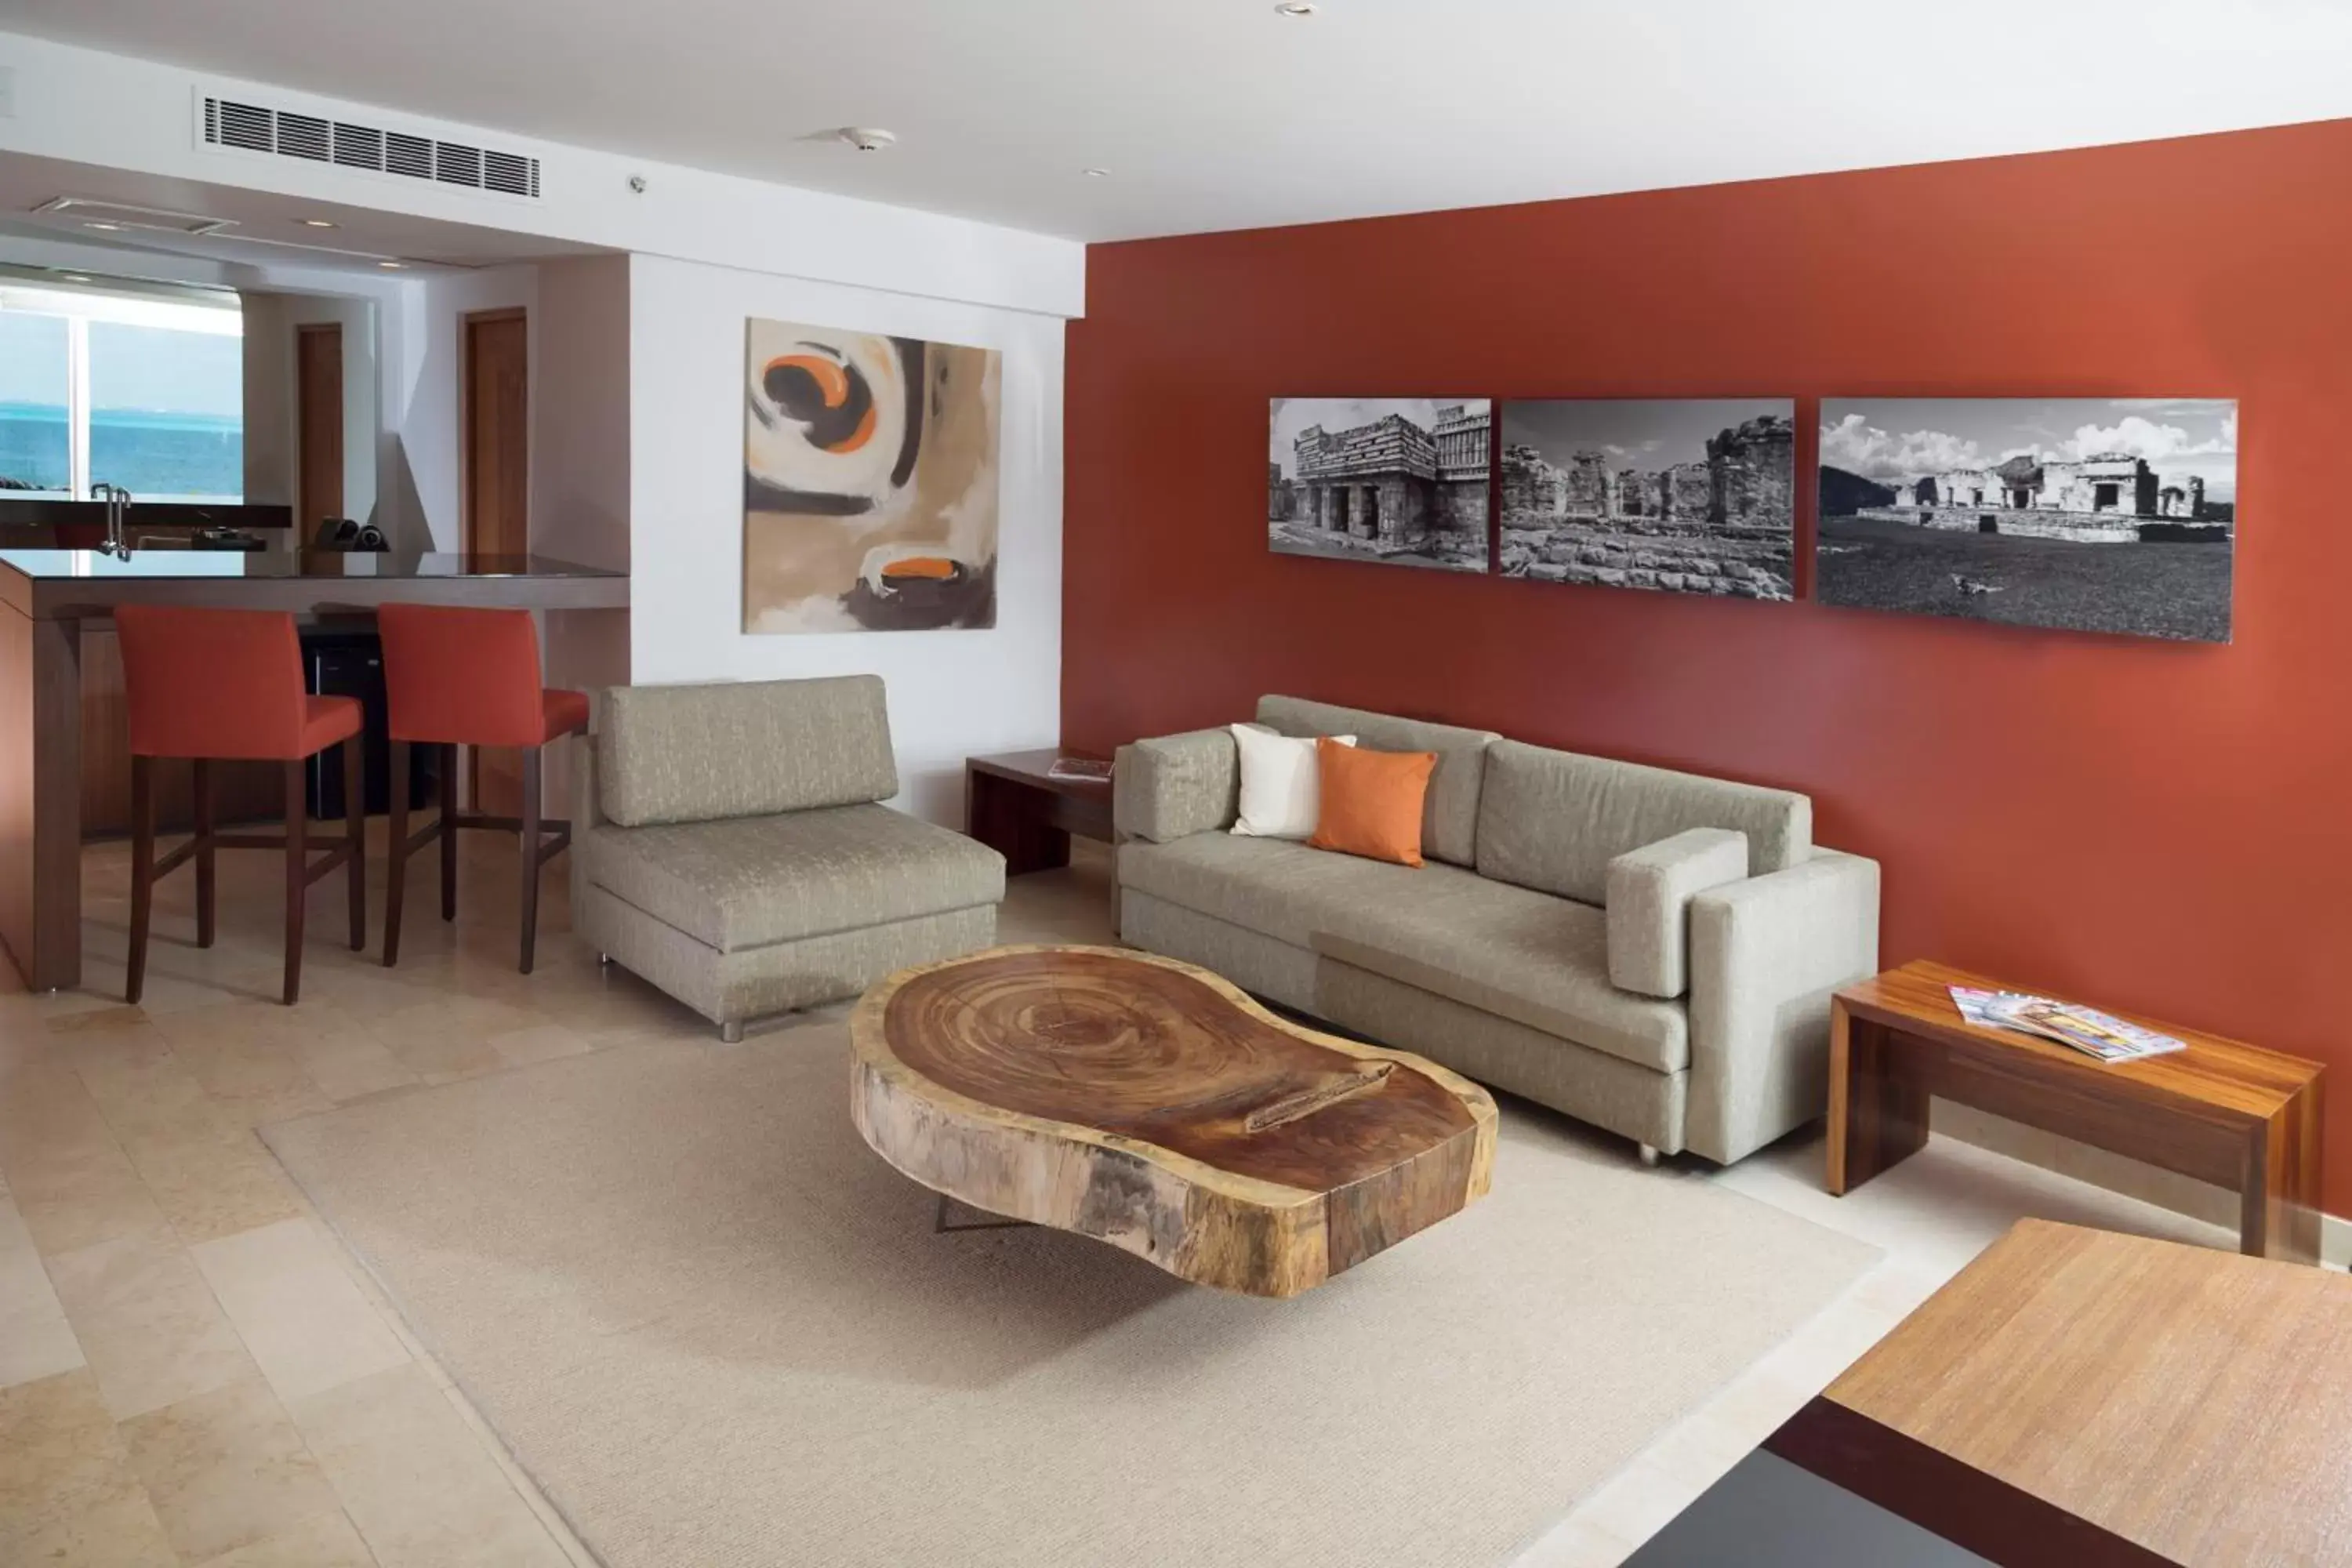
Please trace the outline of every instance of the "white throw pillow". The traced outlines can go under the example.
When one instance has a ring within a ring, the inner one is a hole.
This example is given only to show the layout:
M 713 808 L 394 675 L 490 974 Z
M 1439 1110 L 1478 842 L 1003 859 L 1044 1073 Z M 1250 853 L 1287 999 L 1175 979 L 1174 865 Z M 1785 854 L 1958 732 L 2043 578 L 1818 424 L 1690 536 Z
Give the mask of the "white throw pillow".
M 1304 840 L 1316 831 L 1319 812 L 1319 775 L 1315 738 L 1289 738 L 1254 724 L 1230 725 L 1237 742 L 1240 769 L 1240 805 L 1238 819 L 1231 830 L 1235 835 Z M 1329 737 L 1341 744 L 1355 745 L 1355 736 Z

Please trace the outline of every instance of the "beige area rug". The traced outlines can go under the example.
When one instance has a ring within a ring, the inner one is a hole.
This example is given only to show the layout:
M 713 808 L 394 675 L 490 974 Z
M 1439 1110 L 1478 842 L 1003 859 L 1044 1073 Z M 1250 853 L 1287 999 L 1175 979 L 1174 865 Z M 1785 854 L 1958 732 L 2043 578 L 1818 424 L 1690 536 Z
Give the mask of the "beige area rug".
M 1639 1169 L 1624 1144 L 1507 1107 L 1491 1198 L 1295 1301 L 1260 1302 L 1188 1286 L 1112 1247 L 1048 1229 L 933 1233 L 933 1196 L 885 1166 L 848 1124 L 845 1027 L 824 1023 L 722 1047 L 685 1041 L 624 1047 L 339 1110 L 268 1129 L 267 1140 L 576 1531 L 613 1568 L 909 1565 L 1490 1565 L 1505 1560 L 1696 1403 L 1831 1300 L 1877 1257 L 1873 1248 L 1691 1176 Z

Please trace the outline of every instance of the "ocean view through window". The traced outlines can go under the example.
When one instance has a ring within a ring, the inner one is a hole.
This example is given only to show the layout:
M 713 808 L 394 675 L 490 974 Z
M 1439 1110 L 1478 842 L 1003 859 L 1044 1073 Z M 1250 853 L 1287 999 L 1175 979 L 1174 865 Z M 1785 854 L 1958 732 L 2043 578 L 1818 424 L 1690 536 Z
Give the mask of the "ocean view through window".
M 89 498 L 92 484 L 111 482 L 142 500 L 235 502 L 244 491 L 242 317 L 231 294 L 219 302 L 192 303 L 114 293 L 0 286 L 0 492 Z

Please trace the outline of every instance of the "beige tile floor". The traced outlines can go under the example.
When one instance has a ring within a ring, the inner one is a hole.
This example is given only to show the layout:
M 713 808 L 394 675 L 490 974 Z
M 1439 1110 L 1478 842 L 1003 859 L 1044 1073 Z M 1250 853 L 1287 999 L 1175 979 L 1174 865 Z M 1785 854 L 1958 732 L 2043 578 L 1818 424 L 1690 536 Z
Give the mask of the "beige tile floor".
M 717 1040 L 703 1022 L 570 940 L 561 864 L 548 875 L 538 972 L 514 973 L 515 857 L 511 845 L 481 835 L 467 847 L 458 922 L 445 926 L 429 890 L 413 902 L 396 971 L 339 941 L 340 887 L 317 889 L 301 1005 L 277 1006 L 281 895 L 272 856 L 224 855 L 220 943 L 205 952 L 192 947 L 191 879 L 183 872 L 158 889 L 158 931 L 144 1004 L 121 1005 L 128 874 L 122 846 L 96 846 L 85 855 L 87 984 L 76 993 L 28 996 L 0 963 L 0 1563 L 279 1568 L 593 1563 L 278 1167 L 251 1130 L 272 1121 L 659 1034 Z M 1670 1162 L 1657 1180 L 1710 1180 L 1879 1244 L 1887 1257 L 1838 1301 L 1656 1442 L 1525 1552 L 1526 1564 L 1566 1568 L 1617 1563 L 2018 1216 L 2033 1213 L 2220 1245 L 2218 1228 L 1948 1138 L 1844 1201 L 1821 1193 L 1819 1140 L 1801 1136 L 1728 1172 Z M 1070 869 L 1017 879 L 1000 922 L 1005 942 L 1108 940 L 1106 868 L 1092 855 Z M 381 921 L 381 842 L 371 869 L 371 921 Z

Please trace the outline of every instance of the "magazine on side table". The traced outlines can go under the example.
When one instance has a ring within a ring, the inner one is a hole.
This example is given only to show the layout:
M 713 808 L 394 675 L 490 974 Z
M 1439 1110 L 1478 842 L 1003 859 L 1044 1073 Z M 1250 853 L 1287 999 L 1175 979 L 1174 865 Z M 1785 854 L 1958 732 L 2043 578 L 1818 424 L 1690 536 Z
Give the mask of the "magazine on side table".
M 1979 1026 L 2017 1030 L 2070 1047 L 2102 1062 L 2126 1061 L 2182 1050 L 2185 1042 L 2091 1008 L 2031 994 L 1955 985 L 1948 987 L 1964 1021 Z

